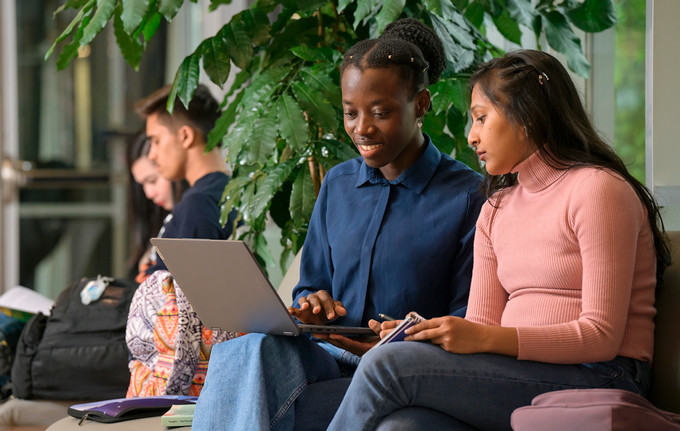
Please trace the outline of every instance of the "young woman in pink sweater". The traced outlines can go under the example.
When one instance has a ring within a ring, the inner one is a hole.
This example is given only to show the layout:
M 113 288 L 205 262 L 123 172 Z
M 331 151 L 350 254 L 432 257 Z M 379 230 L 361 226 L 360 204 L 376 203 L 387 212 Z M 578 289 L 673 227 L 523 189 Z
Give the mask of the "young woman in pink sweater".
M 653 346 L 655 287 L 671 258 L 657 205 L 648 190 L 629 174 L 623 162 L 597 134 L 583 108 L 576 88 L 560 62 L 545 52 L 522 49 L 484 64 L 470 79 L 472 127 L 467 138 L 485 164 L 487 200 L 478 219 L 474 248 L 474 265 L 468 309 L 465 319 L 449 316 L 430 319 L 407 330 L 407 342 L 386 344 L 364 356 L 330 430 L 417 429 L 476 429 L 487 430 L 510 429 L 510 415 L 515 408 L 529 404 L 535 395 L 560 389 L 610 387 L 624 389 L 646 395 L 649 385 Z M 385 336 L 398 322 L 371 323 Z

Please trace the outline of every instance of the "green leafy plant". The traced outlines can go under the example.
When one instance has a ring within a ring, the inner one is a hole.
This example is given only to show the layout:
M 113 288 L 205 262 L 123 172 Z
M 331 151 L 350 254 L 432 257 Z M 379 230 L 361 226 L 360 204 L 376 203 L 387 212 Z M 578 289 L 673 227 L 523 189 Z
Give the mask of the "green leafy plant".
M 590 68 L 572 25 L 587 32 L 601 31 L 616 24 L 613 0 L 566 0 L 557 4 L 552 0 L 307 0 L 258 0 L 249 8 L 237 14 L 213 36 L 205 39 L 181 64 L 175 76 L 172 91 L 186 105 L 195 91 L 201 66 L 213 83 L 224 87 L 232 67 L 239 70 L 224 99 L 222 114 L 208 138 L 210 149 L 222 142 L 228 151 L 228 160 L 234 167 L 234 175 L 224 193 L 224 221 L 229 208 L 238 208 L 239 218 L 250 228 L 242 236 L 250 241 L 263 264 L 274 262 L 263 235 L 268 214 L 281 228 L 284 251 L 280 261 L 285 266 L 291 253 L 296 253 L 303 244 L 315 199 L 326 171 L 339 162 L 359 156 L 343 128 L 339 68 L 343 53 L 358 40 L 379 36 L 387 24 L 403 16 L 417 17 L 433 28 L 443 41 L 447 62 L 442 79 L 430 88 L 433 98 L 431 111 L 425 118 L 424 128 L 439 148 L 478 170 L 478 159 L 468 146 L 465 135 L 467 120 L 467 80 L 478 63 L 504 53 L 486 38 L 486 28 L 492 24 L 508 40 L 519 45 L 524 31 L 566 56 L 569 68 L 587 78 Z M 56 13 L 69 8 L 78 9 L 76 16 L 46 53 L 50 56 L 57 45 L 63 44 L 57 65 L 62 68 L 111 21 L 122 55 L 133 68 L 138 66 L 147 42 L 155 33 L 162 19 L 171 22 L 185 0 L 68 0 Z M 232 0 L 211 0 L 209 8 L 214 10 Z M 173 110 L 174 96 L 167 109 Z

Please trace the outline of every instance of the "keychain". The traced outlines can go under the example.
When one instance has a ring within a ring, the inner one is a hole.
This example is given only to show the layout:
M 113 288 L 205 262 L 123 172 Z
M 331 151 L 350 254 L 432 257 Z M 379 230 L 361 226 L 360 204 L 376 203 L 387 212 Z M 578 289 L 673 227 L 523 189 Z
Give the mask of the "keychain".
M 81 298 L 81 302 L 86 305 L 99 299 L 101 296 L 104 290 L 114 279 L 110 277 L 103 277 L 100 275 L 98 275 L 96 280 L 90 280 L 83 289 L 80 294 Z

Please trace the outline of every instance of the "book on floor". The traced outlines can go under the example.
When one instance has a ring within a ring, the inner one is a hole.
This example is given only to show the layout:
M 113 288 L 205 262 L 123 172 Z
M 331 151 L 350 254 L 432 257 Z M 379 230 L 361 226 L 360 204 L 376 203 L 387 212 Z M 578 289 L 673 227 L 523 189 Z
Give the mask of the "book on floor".
M 195 408 L 195 404 L 187 404 L 185 405 L 173 405 L 168 412 L 165 413 L 161 418 L 161 425 L 166 427 L 189 426 L 192 424 Z

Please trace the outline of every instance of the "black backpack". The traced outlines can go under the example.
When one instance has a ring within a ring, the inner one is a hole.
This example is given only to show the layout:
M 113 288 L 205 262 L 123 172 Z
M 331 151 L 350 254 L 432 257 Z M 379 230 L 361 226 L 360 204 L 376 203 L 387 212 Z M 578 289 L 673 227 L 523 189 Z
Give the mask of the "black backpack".
M 125 396 L 130 379 L 128 367 L 129 355 L 125 339 L 126 326 L 130 304 L 138 284 L 124 279 L 114 279 L 110 281 L 99 298 L 86 305 L 81 301 L 81 292 L 87 284 L 97 278 L 84 278 L 63 290 L 52 309 L 49 317 L 40 313 L 30 319 L 22 331 L 12 369 L 12 391 L 14 396 L 23 399 L 48 399 L 79 400 L 121 398 Z

